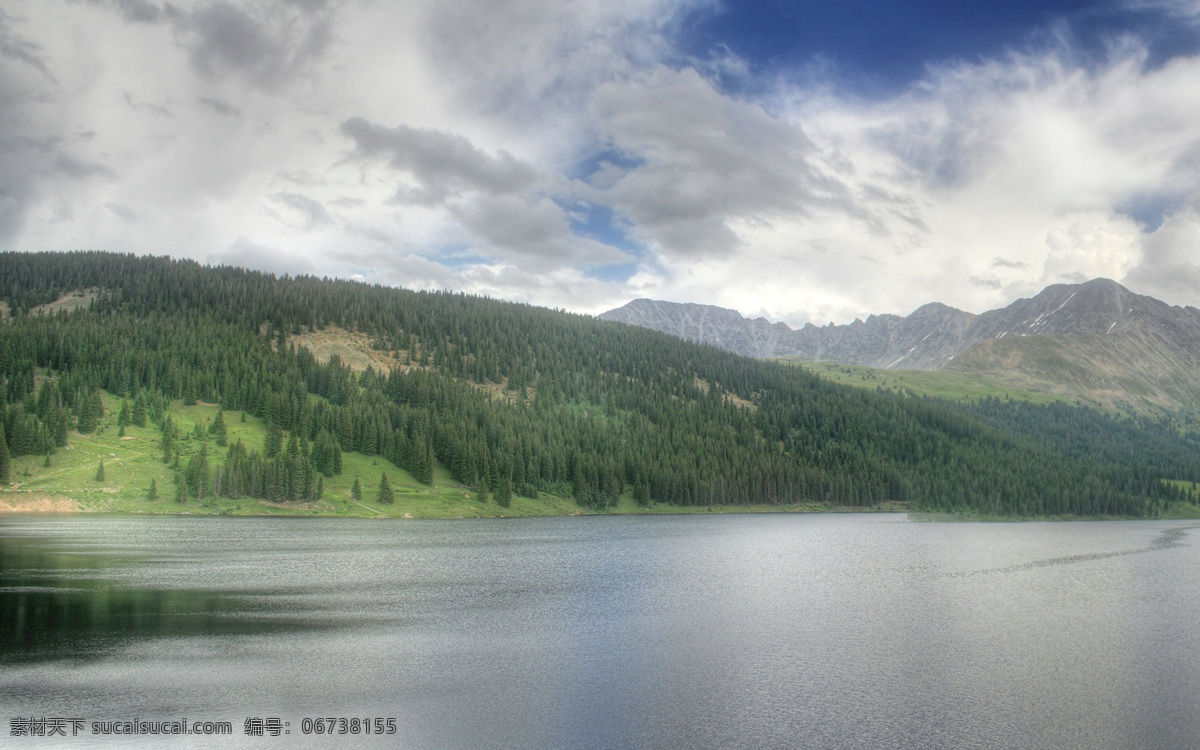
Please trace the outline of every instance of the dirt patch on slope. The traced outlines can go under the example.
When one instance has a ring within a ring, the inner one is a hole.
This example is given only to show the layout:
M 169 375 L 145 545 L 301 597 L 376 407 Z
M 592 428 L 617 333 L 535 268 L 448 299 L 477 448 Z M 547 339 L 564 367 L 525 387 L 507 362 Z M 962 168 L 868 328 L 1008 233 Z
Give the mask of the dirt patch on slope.
M 356 372 L 361 372 L 369 366 L 385 375 L 396 369 L 404 370 L 409 368 L 403 363 L 407 359 L 404 352 L 400 353 L 400 359 L 396 359 L 388 352 L 372 348 L 370 338 L 364 332 L 354 332 L 330 326 L 320 331 L 312 331 L 306 330 L 298 335 L 289 335 L 286 340 L 298 349 L 302 347 L 308 349 L 319 362 L 326 363 L 335 355 L 346 365 Z
M 60 311 L 68 312 L 89 307 L 99 294 L 100 290 L 95 288 L 66 292 L 53 302 L 31 308 L 30 315 L 52 315 Z

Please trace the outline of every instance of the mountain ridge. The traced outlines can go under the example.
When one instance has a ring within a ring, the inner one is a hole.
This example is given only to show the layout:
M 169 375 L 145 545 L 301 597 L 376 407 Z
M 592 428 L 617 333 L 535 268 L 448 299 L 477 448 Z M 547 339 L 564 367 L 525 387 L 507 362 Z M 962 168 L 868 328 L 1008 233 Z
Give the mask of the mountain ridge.
M 1147 404 L 1173 410 L 1200 405 L 1200 309 L 1175 306 L 1131 291 L 1111 279 L 1099 278 L 1078 284 L 1052 284 L 1035 295 L 977 315 L 935 302 L 923 305 L 907 316 L 876 315 L 844 325 L 806 326 L 799 328 L 747 319 L 733 311 L 706 306 L 707 321 L 722 323 L 718 336 L 712 335 L 713 326 L 697 327 L 686 315 L 695 309 L 669 303 L 640 301 L 600 314 L 599 318 L 649 327 L 752 357 L 785 357 L 805 361 L 827 361 L 885 369 L 950 370 L 985 375 L 1000 383 L 1090 398 L 1106 405 Z M 670 326 L 646 313 L 673 315 Z M 740 345 L 745 339 L 757 342 L 756 348 Z M 770 325 L 771 337 L 764 336 L 764 324 Z M 631 306 L 641 314 L 630 315 Z

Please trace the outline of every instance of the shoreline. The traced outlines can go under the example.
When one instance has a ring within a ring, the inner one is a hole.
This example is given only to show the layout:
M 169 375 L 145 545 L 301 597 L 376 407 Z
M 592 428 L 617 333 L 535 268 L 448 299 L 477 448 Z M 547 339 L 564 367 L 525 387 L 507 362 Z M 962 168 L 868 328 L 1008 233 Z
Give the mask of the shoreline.
M 1200 520 L 1200 506 L 1186 505 L 1173 508 L 1172 512 L 1154 517 L 1086 516 L 998 516 L 971 513 L 923 511 L 911 507 L 906 502 L 891 502 L 868 506 L 840 506 L 823 503 L 810 503 L 780 506 L 775 505 L 719 506 L 678 506 L 656 503 L 647 508 L 624 502 L 612 509 L 596 510 L 558 505 L 557 512 L 549 506 L 534 506 L 532 501 L 524 507 L 501 508 L 491 503 L 476 508 L 474 514 L 454 513 L 438 514 L 415 508 L 416 515 L 396 506 L 372 508 L 364 504 L 354 503 L 358 508 L 348 508 L 349 503 L 329 500 L 292 506 L 256 501 L 231 501 L 226 505 L 190 504 L 184 507 L 124 508 L 96 508 L 63 495 L 37 492 L 0 492 L 0 518 L 9 515 L 52 515 L 77 514 L 192 516 L 212 516 L 258 518 L 359 518 L 382 520 L 501 518 L 645 515 L 711 515 L 836 513 L 905 514 L 913 522 L 933 523 L 944 522 L 989 523 L 1145 520 Z

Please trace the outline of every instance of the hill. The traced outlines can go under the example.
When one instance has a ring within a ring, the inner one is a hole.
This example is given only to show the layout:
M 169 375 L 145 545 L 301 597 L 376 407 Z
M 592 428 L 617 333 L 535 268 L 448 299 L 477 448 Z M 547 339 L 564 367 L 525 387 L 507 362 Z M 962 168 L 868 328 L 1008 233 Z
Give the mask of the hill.
M 1000 515 L 1139 516 L 1178 511 L 1193 499 L 1189 483 L 1200 480 L 1198 441 L 1174 423 L 1112 417 L 1087 409 L 1021 406 L 996 400 L 961 405 L 838 386 L 793 367 L 752 360 L 643 329 L 521 305 L 448 293 L 423 293 L 307 277 L 283 278 L 241 269 L 101 253 L 0 255 L 9 318 L 0 325 L 2 401 L 7 482 L 48 454 L 51 467 L 84 447 L 145 469 L 127 474 L 86 461 L 75 468 L 75 490 L 92 489 L 81 502 L 114 494 L 128 503 L 149 494 L 148 478 L 185 507 L 230 510 L 250 501 L 293 512 L 344 512 L 353 463 L 370 511 L 374 480 L 391 464 L 410 493 L 393 490 L 387 513 L 399 516 L 456 494 L 498 513 L 818 505 L 862 508 L 897 502 L 929 510 L 970 510 Z M 112 430 L 123 427 L 163 465 L 112 449 Z M 65 295 L 97 289 L 89 306 L 47 314 L 31 314 Z M 338 338 L 325 361 L 306 347 Z M 464 515 L 460 505 L 445 505 L 430 514 Z M 216 441 L 218 417 L 225 425 L 225 446 Z

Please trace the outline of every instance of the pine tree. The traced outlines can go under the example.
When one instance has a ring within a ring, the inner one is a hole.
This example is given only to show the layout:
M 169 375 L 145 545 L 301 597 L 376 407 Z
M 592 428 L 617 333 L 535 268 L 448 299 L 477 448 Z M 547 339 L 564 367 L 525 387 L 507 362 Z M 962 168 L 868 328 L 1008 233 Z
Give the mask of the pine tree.
M 100 461 L 96 472 L 94 478 L 95 481 L 100 482 L 105 482 L 105 473 L 103 461 Z
M 282 449 L 282 432 L 278 425 L 272 420 L 267 427 L 267 433 L 264 442 L 264 457 L 269 459 L 279 455 Z
M 148 491 L 146 500 L 149 502 L 153 502 L 157 501 L 158 497 L 158 492 L 155 479 L 152 479 L 150 486 Z
M 78 409 L 77 416 L 77 430 L 82 434 L 89 434 L 95 430 L 98 425 L 101 414 L 96 408 L 96 399 L 93 399 L 91 392 L 81 398 Z
M 0 421 L 0 482 L 6 482 L 9 480 L 10 468 L 10 456 L 9 451 L 5 437 L 2 421 Z
M 146 418 L 147 418 L 145 397 L 143 393 L 139 391 L 134 401 L 131 417 L 132 423 L 136 426 L 142 428 L 146 427 Z
M 218 410 L 218 413 L 209 429 L 209 433 L 215 436 L 217 446 L 223 447 L 227 446 L 227 429 L 222 410 Z
M 510 507 L 513 494 L 511 474 L 508 470 L 501 470 L 494 495 L 496 501 L 499 506 L 506 508 Z
M 381 475 L 381 479 L 378 494 L 377 502 L 381 504 L 391 504 L 394 502 L 393 493 L 389 483 L 386 472 Z
M 176 456 L 176 450 L 174 432 L 174 425 L 169 414 L 163 419 L 162 435 L 163 462 L 169 464 Z
M 352 487 L 351 494 L 351 498 L 356 501 L 362 501 L 362 492 L 360 483 L 358 477 L 355 477 L 354 483 Z

